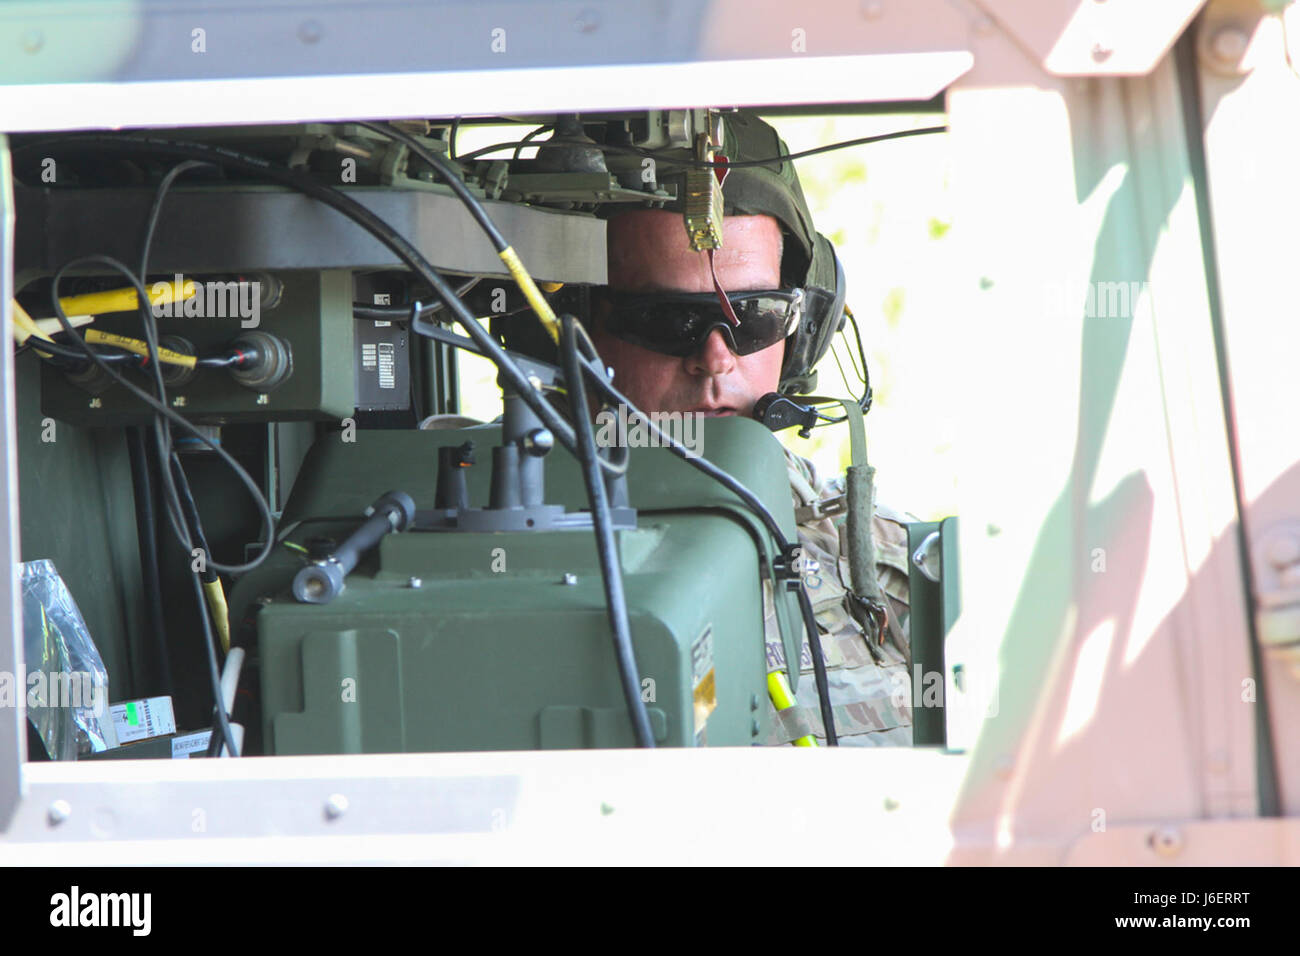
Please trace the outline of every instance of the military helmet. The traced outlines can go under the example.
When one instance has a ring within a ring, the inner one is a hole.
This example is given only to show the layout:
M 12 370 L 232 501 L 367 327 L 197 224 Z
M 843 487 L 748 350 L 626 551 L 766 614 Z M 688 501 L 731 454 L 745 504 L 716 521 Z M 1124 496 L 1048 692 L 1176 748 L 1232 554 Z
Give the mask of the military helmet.
M 816 382 L 814 366 L 829 350 L 833 336 L 844 326 L 845 278 L 841 264 L 830 241 L 817 232 L 793 163 L 785 158 L 774 162 L 729 169 L 723 184 L 724 215 L 772 215 L 781 226 L 784 242 L 781 267 L 782 285 L 805 289 L 805 313 L 798 329 L 787 338 L 779 390 L 786 394 L 810 393 Z M 731 162 L 745 162 L 789 155 L 789 150 L 772 126 L 750 111 L 738 110 L 722 114 L 721 152 Z M 683 196 L 679 171 L 662 172 L 661 182 L 678 182 L 677 196 Z

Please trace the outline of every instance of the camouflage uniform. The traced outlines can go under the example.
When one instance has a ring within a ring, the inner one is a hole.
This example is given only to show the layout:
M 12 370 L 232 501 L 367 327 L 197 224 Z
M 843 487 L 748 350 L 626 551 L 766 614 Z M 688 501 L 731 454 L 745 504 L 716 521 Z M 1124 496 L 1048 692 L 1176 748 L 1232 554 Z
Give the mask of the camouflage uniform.
M 822 516 L 817 504 L 842 494 L 842 478 L 821 482 L 812 463 L 786 451 L 802 554 L 803 584 L 812 602 L 820 632 L 837 735 L 842 746 L 912 745 L 910 675 L 907 532 L 898 514 L 879 506 L 873 518 L 877 579 L 888 604 L 888 622 L 882 631 L 845 584 L 850 580 L 847 540 L 839 535 L 846 515 Z M 769 700 L 769 716 L 773 729 L 765 744 L 784 745 L 810 732 L 824 745 L 825 739 L 808 640 L 801 626 L 802 654 L 796 706 L 778 714 Z M 767 661 L 769 670 L 784 669 L 785 657 L 768 586 L 765 596 Z

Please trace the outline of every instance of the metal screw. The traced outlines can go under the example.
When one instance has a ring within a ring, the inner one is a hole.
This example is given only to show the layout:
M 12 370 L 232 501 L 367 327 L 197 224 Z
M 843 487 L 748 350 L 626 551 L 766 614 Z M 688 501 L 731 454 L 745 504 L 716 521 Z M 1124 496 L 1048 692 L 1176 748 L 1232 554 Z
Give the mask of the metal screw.
M 182 395 L 178 395 L 173 398 L 172 403 L 173 407 L 185 407 L 187 403 L 186 397 Z
M 346 797 L 341 794 L 332 794 L 327 800 L 325 804 L 324 810 L 326 818 L 332 820 L 340 817 L 349 809 L 349 803 Z
M 568 586 L 576 585 L 578 583 L 578 579 L 576 575 L 572 573 L 566 572 L 563 576 L 561 583 Z
M 269 395 L 264 393 L 259 393 L 256 399 L 256 404 L 261 405 L 265 405 L 269 404 Z
M 90 399 L 89 403 L 89 407 L 93 409 L 97 409 L 102 407 L 102 401 L 99 397 L 95 397 Z
M 1183 839 L 1179 830 L 1173 827 L 1162 827 L 1151 833 L 1148 838 L 1148 844 L 1151 849 L 1158 854 L 1165 857 L 1172 857 L 1180 853 L 1183 846 Z
M 408 580 L 408 587 L 414 589 L 418 589 L 422 587 L 422 580 L 418 577 L 411 576 Z
M 72 809 L 69 803 L 65 800 L 60 799 L 52 802 L 48 809 L 47 817 L 48 821 L 51 826 L 58 826 L 67 820 L 72 813 Z

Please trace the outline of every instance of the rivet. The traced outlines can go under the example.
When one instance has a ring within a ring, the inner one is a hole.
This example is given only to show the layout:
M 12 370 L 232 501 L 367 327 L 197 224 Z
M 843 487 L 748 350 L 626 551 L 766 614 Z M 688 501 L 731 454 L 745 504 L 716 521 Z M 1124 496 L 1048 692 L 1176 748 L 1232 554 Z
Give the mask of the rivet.
M 1159 828 L 1151 833 L 1148 838 L 1148 846 L 1157 854 L 1166 857 L 1173 857 L 1180 853 L 1183 847 L 1183 837 L 1177 828 L 1167 826 Z
M 302 43 L 313 44 L 318 42 L 323 37 L 323 27 L 318 20 L 306 20 L 299 26 L 298 33 L 298 37 Z
M 51 826 L 58 826 L 67 820 L 72 813 L 72 809 L 69 803 L 65 800 L 60 799 L 51 803 L 47 812 L 47 817 L 48 821 Z

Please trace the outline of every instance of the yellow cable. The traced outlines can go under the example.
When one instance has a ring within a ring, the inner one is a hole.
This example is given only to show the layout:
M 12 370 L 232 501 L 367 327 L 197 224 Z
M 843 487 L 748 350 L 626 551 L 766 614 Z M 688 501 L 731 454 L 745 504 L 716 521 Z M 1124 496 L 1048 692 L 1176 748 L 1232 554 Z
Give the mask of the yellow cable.
M 212 615 L 214 625 L 220 638 L 223 653 L 228 653 L 230 649 L 230 635 L 228 611 L 228 607 L 221 582 L 217 579 L 211 582 L 206 582 L 202 584 Z
M 138 295 L 133 286 L 107 291 L 60 298 L 60 304 L 66 315 L 99 314 L 132 311 L 138 308 Z M 148 290 L 148 298 L 154 306 L 194 297 L 197 287 L 193 280 L 184 280 L 180 283 L 154 283 Z
M 143 356 L 148 356 L 147 342 L 116 334 L 88 328 L 84 336 L 87 343 L 108 345 L 127 350 Z M 159 361 L 163 363 L 183 366 L 189 368 L 196 367 L 197 357 L 159 347 L 158 352 Z
M 796 706 L 796 700 L 787 683 L 784 675 L 779 671 L 772 671 L 767 674 L 767 683 L 770 697 L 778 713 Z M 818 743 L 812 735 L 805 735 L 793 741 L 793 746 L 812 747 L 817 747 Z
M 558 345 L 560 341 L 560 324 L 554 312 L 540 290 L 529 275 L 512 247 L 509 246 L 497 253 L 520 288 L 529 304 L 538 316 L 553 341 Z

